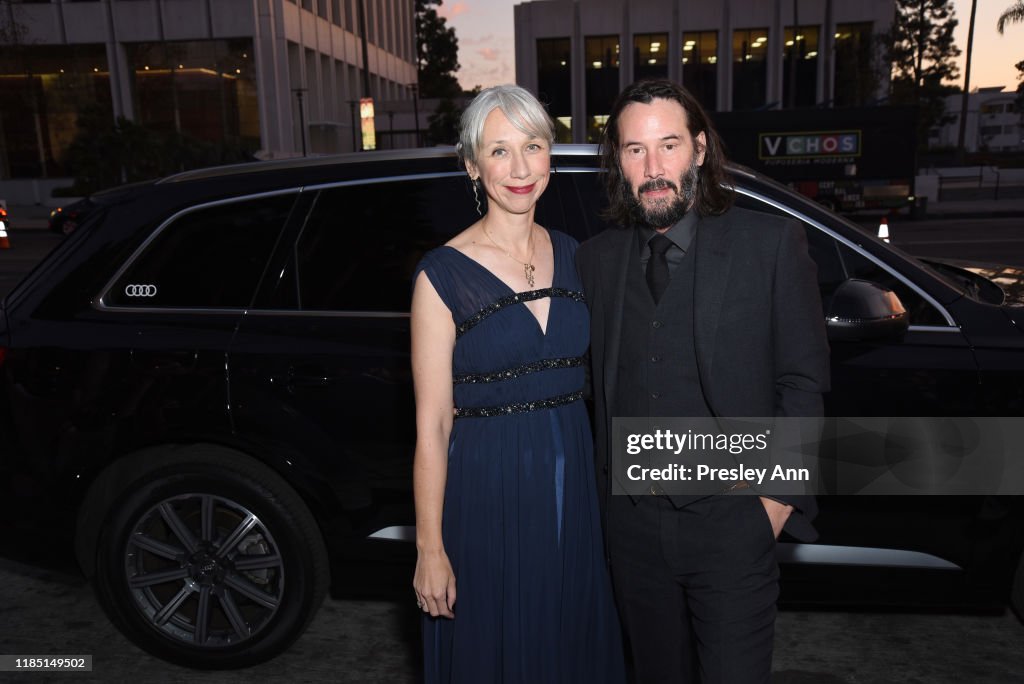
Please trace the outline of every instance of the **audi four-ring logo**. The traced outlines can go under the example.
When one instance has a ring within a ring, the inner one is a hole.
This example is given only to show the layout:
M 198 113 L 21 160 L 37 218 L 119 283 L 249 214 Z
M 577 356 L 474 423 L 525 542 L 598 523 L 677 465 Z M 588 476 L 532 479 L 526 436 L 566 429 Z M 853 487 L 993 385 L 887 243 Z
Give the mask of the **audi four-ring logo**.
M 129 297 L 154 297 L 157 293 L 157 288 L 155 285 L 147 284 L 130 284 L 125 287 L 125 294 Z

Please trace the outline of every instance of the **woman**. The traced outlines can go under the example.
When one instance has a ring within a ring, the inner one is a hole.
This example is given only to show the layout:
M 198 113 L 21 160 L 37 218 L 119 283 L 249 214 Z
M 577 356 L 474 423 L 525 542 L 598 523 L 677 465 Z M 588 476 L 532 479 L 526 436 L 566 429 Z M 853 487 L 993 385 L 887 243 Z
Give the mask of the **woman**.
M 535 98 L 521 87 L 500 86 L 481 91 L 463 114 L 458 149 L 479 204 L 486 194 L 487 210 L 479 220 L 443 246 L 426 254 L 416 270 L 412 309 L 412 355 L 418 430 L 414 470 L 418 557 L 413 587 L 424 616 L 425 681 L 431 682 L 624 682 L 620 634 L 604 561 L 594 481 L 591 434 L 582 395 L 589 320 L 574 265 L 575 240 L 534 224 L 535 207 L 549 180 L 553 124 Z

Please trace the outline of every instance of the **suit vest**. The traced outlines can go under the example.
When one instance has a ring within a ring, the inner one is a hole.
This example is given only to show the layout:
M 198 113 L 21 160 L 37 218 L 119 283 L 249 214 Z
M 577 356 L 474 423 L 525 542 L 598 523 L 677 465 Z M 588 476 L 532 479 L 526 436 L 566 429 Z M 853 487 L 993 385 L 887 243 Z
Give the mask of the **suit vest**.
M 694 261 L 692 247 L 673 272 L 669 286 L 656 306 L 646 282 L 635 245 L 631 243 L 624 301 L 622 335 L 618 363 L 618 383 L 612 415 L 626 417 L 706 417 L 711 415 L 700 386 L 693 335 Z

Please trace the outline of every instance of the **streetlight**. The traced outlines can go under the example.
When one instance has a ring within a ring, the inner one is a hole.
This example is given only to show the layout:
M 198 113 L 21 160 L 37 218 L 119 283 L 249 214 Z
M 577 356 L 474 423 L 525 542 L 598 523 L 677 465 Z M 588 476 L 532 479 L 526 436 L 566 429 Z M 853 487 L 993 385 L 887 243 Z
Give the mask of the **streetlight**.
M 420 131 L 418 113 L 418 83 L 413 83 L 408 85 L 413 95 L 414 113 L 415 137 L 415 147 L 420 147 Z
M 306 130 L 304 116 L 303 94 L 308 89 L 304 88 L 292 88 L 292 90 L 296 95 L 298 102 L 300 125 L 300 133 L 302 148 L 302 154 L 305 158 L 307 154 L 306 141 Z

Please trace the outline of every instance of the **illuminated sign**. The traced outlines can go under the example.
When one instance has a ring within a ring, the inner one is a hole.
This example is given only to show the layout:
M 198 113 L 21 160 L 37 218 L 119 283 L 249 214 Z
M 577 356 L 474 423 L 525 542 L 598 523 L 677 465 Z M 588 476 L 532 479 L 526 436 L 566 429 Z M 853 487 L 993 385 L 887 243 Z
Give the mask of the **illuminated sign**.
M 374 110 L 374 103 L 372 98 L 362 98 L 360 101 L 360 111 L 362 142 L 362 150 L 374 150 L 376 146 L 374 119 L 375 115 Z
M 861 130 L 845 130 L 843 131 L 817 131 L 793 133 L 759 133 L 759 159 L 766 160 L 815 159 L 838 157 L 859 157 L 861 153 Z

